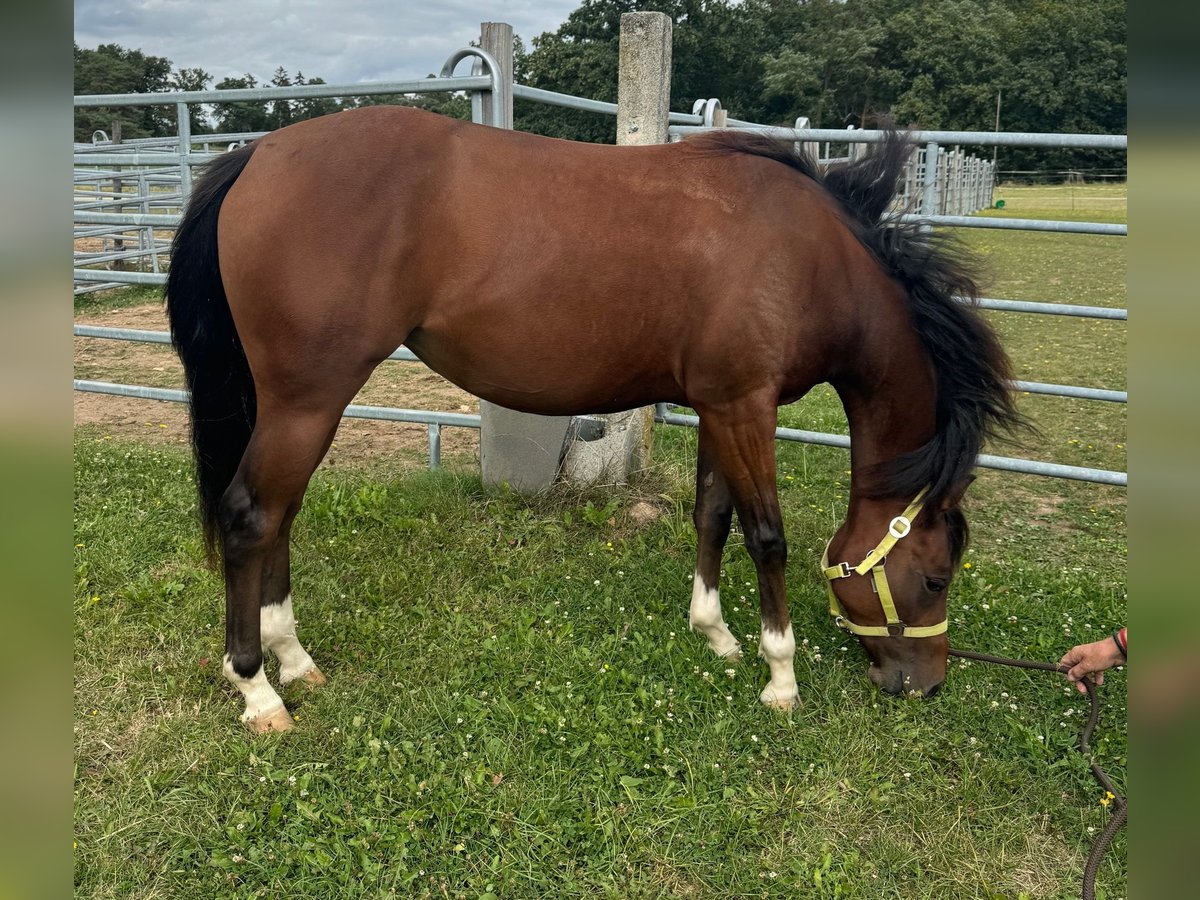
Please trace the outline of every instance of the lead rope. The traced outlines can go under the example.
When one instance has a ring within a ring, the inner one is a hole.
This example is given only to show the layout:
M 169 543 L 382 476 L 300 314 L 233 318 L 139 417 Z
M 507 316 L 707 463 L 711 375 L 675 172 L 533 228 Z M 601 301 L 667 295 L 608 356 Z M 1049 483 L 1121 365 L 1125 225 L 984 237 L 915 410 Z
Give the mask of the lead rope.
M 1127 822 L 1127 800 L 1116 792 L 1111 781 L 1091 755 L 1090 740 L 1099 718 L 1099 697 L 1092 682 L 1086 678 L 1082 681 L 1087 691 L 1090 702 L 1090 715 L 1081 735 L 1080 752 L 1087 758 L 1093 775 L 1108 794 L 1112 795 L 1115 808 L 1110 821 L 1095 841 L 1085 866 L 1082 893 L 1083 900 L 1095 900 L 1095 879 L 1101 861 L 1115 835 Z M 1068 667 L 1056 664 L 1019 660 L 951 648 L 949 654 L 956 657 L 1014 667 L 1064 673 L 1068 671 Z

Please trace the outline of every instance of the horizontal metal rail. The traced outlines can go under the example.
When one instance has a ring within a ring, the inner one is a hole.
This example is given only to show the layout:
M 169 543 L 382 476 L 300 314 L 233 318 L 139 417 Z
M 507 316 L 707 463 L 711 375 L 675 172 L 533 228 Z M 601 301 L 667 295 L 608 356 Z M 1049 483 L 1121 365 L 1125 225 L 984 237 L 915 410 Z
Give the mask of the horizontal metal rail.
M 173 166 L 177 168 L 185 155 L 176 152 L 169 153 L 150 151 L 137 151 L 126 153 L 111 152 L 86 155 L 76 153 L 73 160 L 76 165 L 102 164 L 107 166 L 128 167 L 155 166 Z M 186 155 L 189 165 L 199 165 L 217 158 L 225 151 L 219 152 L 190 152 Z
M 435 424 L 446 427 L 480 428 L 480 414 L 475 414 L 392 408 L 352 404 L 346 407 L 343 413 L 343 417 L 382 420 L 418 424 Z M 73 386 L 76 391 L 182 403 L 189 402 L 189 393 L 183 390 L 74 379 Z
M 414 424 L 425 424 L 428 429 L 429 453 L 429 465 L 431 469 L 441 468 L 441 427 L 480 428 L 480 416 L 476 414 L 449 413 L 358 405 L 349 405 L 343 412 L 343 417 L 380 420 Z M 187 391 L 75 379 L 73 383 L 75 391 L 97 393 L 179 403 L 188 403 L 190 399 Z
M 181 218 L 179 215 L 163 214 L 125 213 L 107 213 L 82 210 L 76 210 L 73 217 L 74 221 L 81 224 L 127 225 L 137 227 L 150 226 L 154 227 L 173 228 L 179 224 Z M 135 201 L 124 201 L 131 205 Z
M 907 138 L 918 143 L 934 143 L 946 145 L 1011 146 L 1128 150 L 1127 135 L 1110 135 L 1075 133 L 935 131 L 931 130 L 914 130 L 905 134 Z M 890 133 L 880 130 L 801 129 L 747 124 L 740 127 L 751 127 L 771 137 L 795 142 L 876 143 L 884 141 Z M 669 128 L 672 133 L 689 134 L 715 130 L 710 126 L 676 125 Z
M 79 253 L 74 254 L 74 261 L 76 265 L 93 265 L 120 261 L 149 259 L 153 264 L 156 257 L 163 255 L 169 245 L 158 241 L 155 245 L 141 249 L 135 249 L 102 253 L 97 252 Z M 129 243 L 134 243 L 138 238 L 124 238 Z
M 159 331 L 93 326 L 76 324 L 73 328 L 73 336 L 78 337 L 84 337 L 159 344 L 170 344 L 171 340 L 169 332 Z
M 513 97 L 549 105 L 615 116 L 618 108 L 616 103 L 583 98 L 544 89 L 513 83 Z M 669 123 L 684 125 L 700 125 L 704 122 L 702 116 L 688 113 L 669 111 Z
M 73 336 L 82 337 L 159 344 L 171 344 L 170 332 L 77 324 L 73 328 Z M 387 357 L 388 360 L 415 362 L 421 361 L 412 351 L 402 346 Z
M 1022 381 L 1013 381 L 1012 386 L 1013 390 L 1030 393 L 1063 397 L 1121 403 L 1128 403 L 1128 398 L 1127 392 L 1123 391 L 1067 385 Z
M 980 298 L 977 304 L 978 308 L 1001 311 L 1115 320 L 1128 320 L 1127 309 L 1104 307 L 1076 305 L 1034 301 L 1023 301 L 989 298 Z
M 84 282 L 101 282 L 126 285 L 130 284 L 161 285 L 165 284 L 167 280 L 167 275 L 162 273 L 128 272 L 74 268 L 73 273 L 73 280 Z
M 905 214 L 899 217 L 902 222 L 957 227 L 1091 234 L 1124 236 L 1129 232 L 1126 224 L 1083 222 L 1064 220 L 1050 220 L 968 216 Z
M 1127 486 L 1127 473 L 1122 472 L 981 454 L 977 459 L 977 465 L 986 468 L 1118 486 Z M 849 436 L 778 427 L 775 432 L 776 439 L 849 449 L 851 443 Z M 654 420 L 667 424 L 695 428 L 699 426 L 699 417 L 670 411 L 665 404 L 657 404 Z
M 489 75 L 427 78 L 398 81 L 345 84 L 330 84 L 195 91 L 92 95 L 74 95 L 73 102 L 75 107 L 147 106 L 205 103 L 220 104 L 244 101 L 266 101 L 282 99 L 300 99 L 393 94 L 411 94 L 471 90 L 492 90 L 494 80 Z M 202 135 L 193 137 L 193 141 L 204 139 Z

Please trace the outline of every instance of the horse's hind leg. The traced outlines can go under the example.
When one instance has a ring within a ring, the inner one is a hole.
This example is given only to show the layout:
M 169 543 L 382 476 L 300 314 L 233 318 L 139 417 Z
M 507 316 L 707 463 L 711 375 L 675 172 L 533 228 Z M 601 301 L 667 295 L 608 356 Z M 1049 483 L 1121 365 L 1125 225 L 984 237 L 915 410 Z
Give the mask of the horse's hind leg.
M 708 638 L 710 648 L 719 656 L 733 660 L 741 658 L 741 648 L 722 617 L 719 595 L 719 579 L 722 554 L 731 525 L 733 503 L 729 488 L 718 462 L 709 428 L 703 419 L 700 424 L 696 478 L 696 503 L 693 517 L 697 533 L 697 557 L 689 615 L 690 627 Z
M 278 646 L 279 633 L 263 634 L 263 621 L 273 622 L 272 615 L 262 616 L 265 585 L 276 591 L 282 582 L 278 566 L 288 560 L 278 549 L 278 542 L 287 538 L 291 521 L 298 510 L 309 479 L 324 454 L 343 407 L 331 403 L 320 409 L 293 409 L 260 402 L 254 431 L 237 473 L 222 499 L 219 524 L 224 562 L 227 601 L 225 675 L 241 692 L 247 705 L 241 719 L 254 731 L 287 730 L 293 723 L 281 699 L 268 682 L 263 669 L 263 644 L 268 638 Z M 300 667 L 303 663 L 294 652 L 289 662 Z M 298 643 L 287 648 L 305 653 Z
M 746 547 L 756 567 L 758 577 L 762 631 L 760 653 L 767 661 L 771 674 L 769 683 L 759 695 L 765 705 L 781 709 L 792 709 L 799 701 L 794 671 L 795 642 L 787 603 L 784 577 L 787 551 L 777 491 L 774 433 L 776 409 L 773 396 L 765 394 L 711 407 L 695 404 L 702 424 L 707 422 L 718 462 L 728 484 L 744 536 Z
M 291 592 L 290 561 L 290 535 L 293 522 L 302 505 L 297 500 L 287 511 L 274 545 L 267 555 L 264 568 L 260 615 L 260 632 L 263 649 L 272 651 L 280 662 L 279 681 L 282 686 L 298 680 L 310 688 L 316 688 L 325 683 L 325 677 L 298 639 Z M 323 458 L 336 432 L 336 424 L 328 433 L 318 457 Z
M 263 649 L 272 651 L 280 662 L 279 679 L 281 686 L 299 680 L 312 689 L 324 683 L 325 678 L 297 637 L 291 590 L 290 567 L 290 534 L 292 521 L 300 506 L 294 505 L 282 524 L 274 546 L 269 553 L 265 564 L 260 615 L 260 632 Z

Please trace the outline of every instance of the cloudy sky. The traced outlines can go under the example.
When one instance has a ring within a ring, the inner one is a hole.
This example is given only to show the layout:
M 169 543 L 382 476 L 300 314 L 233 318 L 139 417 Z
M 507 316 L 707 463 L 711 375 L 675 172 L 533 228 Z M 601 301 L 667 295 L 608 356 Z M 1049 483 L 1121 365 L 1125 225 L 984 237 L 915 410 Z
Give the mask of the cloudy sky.
M 74 40 L 83 49 L 109 43 L 170 59 L 174 67 L 201 67 L 218 81 L 247 73 L 268 81 L 277 67 L 334 83 L 420 78 L 439 71 L 448 56 L 478 37 L 481 21 L 508 22 L 526 43 L 542 32 L 556 30 L 582 0 L 204 0 L 76 0 L 74 7 Z M 458 74 L 469 72 L 469 62 L 461 63 Z

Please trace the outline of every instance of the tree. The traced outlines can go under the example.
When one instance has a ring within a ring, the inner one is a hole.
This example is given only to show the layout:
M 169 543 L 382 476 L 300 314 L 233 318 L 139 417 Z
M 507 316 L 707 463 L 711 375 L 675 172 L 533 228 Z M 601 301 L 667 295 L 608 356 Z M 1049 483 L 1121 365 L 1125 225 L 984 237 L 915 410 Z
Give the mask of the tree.
M 278 99 L 270 102 L 268 108 L 268 121 L 272 130 L 285 127 L 295 121 L 292 106 L 292 102 L 286 99 Z M 292 82 L 286 70 L 281 66 L 276 69 L 271 82 L 273 87 L 286 87 L 291 86 Z
M 304 120 L 336 112 L 344 107 L 337 98 L 307 98 L 293 101 L 293 112 L 295 120 Z M 306 81 L 302 73 L 298 71 L 295 83 L 300 84 L 318 85 L 327 83 L 322 79 L 315 77 Z
M 515 67 L 517 80 L 536 87 L 608 101 L 616 101 L 621 14 L 634 11 L 660 11 L 672 18 L 672 108 L 687 110 L 696 99 L 718 97 L 729 114 L 739 118 L 776 123 L 794 118 L 794 102 L 763 94 L 764 60 L 775 55 L 806 14 L 809 4 L 794 0 L 748 0 L 741 4 L 723 0 L 585 0 L 557 31 L 534 37 L 531 51 L 518 50 Z M 528 104 L 517 108 L 517 127 L 562 137 L 611 143 L 616 138 L 611 117 Z M 839 6 L 830 0 L 824 0 L 824 6 Z
M 887 30 L 871 13 L 869 1 L 813 0 L 803 7 L 794 31 L 777 53 L 764 58 L 763 99 L 774 106 L 767 115 L 777 115 L 786 110 L 792 120 L 801 114 L 807 116 L 815 127 L 843 128 L 850 124 L 862 128 L 888 101 L 886 67 L 881 64 L 879 49 Z
M 258 101 L 236 101 L 225 103 L 213 103 L 216 126 L 218 133 L 256 133 L 270 130 L 270 119 L 265 103 Z M 240 78 L 225 78 L 215 86 L 217 90 L 245 89 L 257 87 L 258 83 L 254 76 L 248 73 Z
M 201 68 L 178 68 L 171 77 L 169 84 L 172 90 L 181 91 L 203 91 L 207 90 L 212 79 L 211 75 Z M 189 113 L 191 132 L 195 134 L 207 132 L 211 126 L 206 112 L 202 104 L 189 104 Z
M 171 62 L 165 58 L 145 55 L 139 50 L 127 50 L 115 44 L 101 45 L 94 50 L 82 49 L 76 44 L 74 48 L 74 94 L 115 94 L 160 92 L 170 89 Z M 175 133 L 173 111 L 165 107 L 147 106 L 143 107 L 82 107 L 75 110 L 74 132 L 76 141 L 90 141 L 94 130 L 110 131 L 114 121 L 120 121 L 123 138 L 163 136 Z

